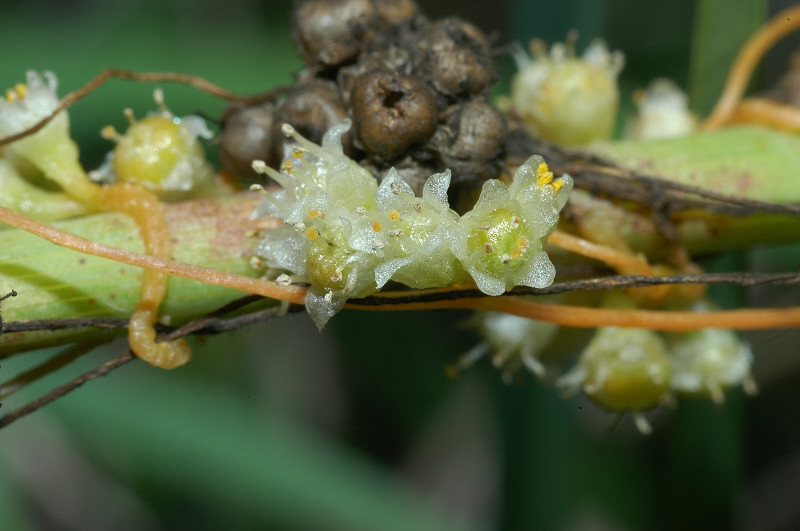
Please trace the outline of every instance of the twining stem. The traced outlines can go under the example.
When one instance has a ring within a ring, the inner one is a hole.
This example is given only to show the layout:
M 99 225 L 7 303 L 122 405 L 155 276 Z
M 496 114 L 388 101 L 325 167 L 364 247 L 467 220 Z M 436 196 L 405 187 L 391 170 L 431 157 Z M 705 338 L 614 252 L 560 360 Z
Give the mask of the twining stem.
M 220 87 L 201 77 L 187 74 L 168 72 L 135 72 L 128 70 L 112 68 L 108 68 L 84 86 L 64 96 L 50 114 L 32 126 L 15 134 L 0 138 L 0 147 L 35 133 L 41 129 L 62 111 L 66 109 L 98 88 L 109 80 L 115 78 L 124 79 L 136 82 L 173 82 L 192 86 L 214 96 L 227 100 L 252 105 L 271 99 L 287 91 L 288 87 L 278 87 L 263 94 L 253 95 L 239 95 Z
M 772 20 L 749 39 L 739 53 L 729 73 L 724 90 L 713 110 L 702 126 L 704 130 L 712 130 L 720 127 L 729 122 L 734 111 L 745 90 L 753 70 L 764 54 L 779 40 L 800 27 L 800 5 L 795 5 L 777 14 Z
M 0 206 L 0 221 L 16 227 L 43 238 L 57 245 L 90 255 L 102 257 L 128 264 L 210 284 L 225 286 L 275 299 L 299 304 L 303 304 L 306 288 L 298 286 L 285 286 L 269 281 L 256 279 L 215 269 L 178 262 L 103 245 L 53 227 L 6 208 Z
M 548 242 L 561 248 L 583 256 L 599 260 L 625 274 L 653 275 L 653 271 L 650 265 L 644 260 L 632 254 L 619 251 L 605 245 L 601 245 L 556 229 L 548 238 Z
M 701 313 L 688 311 L 623 310 L 540 303 L 515 296 L 479 297 L 421 302 L 414 302 L 415 291 L 401 292 L 378 292 L 374 298 L 398 299 L 407 298 L 411 302 L 403 303 L 391 302 L 367 305 L 352 301 L 346 305 L 350 308 L 366 310 L 426 310 L 444 308 L 456 308 L 498 311 L 568 326 L 593 328 L 603 326 L 639 327 L 667 331 L 688 331 L 706 328 L 752 329 L 800 327 L 800 307 L 728 310 Z M 0 206 L 0 221 L 34 234 L 61 246 L 85 253 L 210 284 L 221 285 L 275 299 L 302 304 L 307 288 L 293 285 L 281 285 L 267 280 L 255 279 L 241 275 L 123 250 L 93 242 L 50 226 Z M 451 286 L 440 291 L 454 291 Z
M 747 98 L 735 107 L 727 123 L 733 124 L 742 123 L 757 123 L 772 128 L 795 133 L 800 132 L 800 109 L 796 106 L 764 98 Z
M 156 333 L 154 328 L 158 315 L 158 309 L 166 294 L 168 275 L 162 271 L 154 269 L 145 269 L 141 283 L 141 296 L 131 317 L 129 325 L 129 342 L 132 349 L 139 357 L 158 367 L 165 368 L 175 368 L 188 362 L 191 357 L 191 349 L 184 339 L 159 343 L 155 342 Z M 132 217 L 139 227 L 148 255 L 155 257 L 166 258 L 172 256 L 172 247 L 171 238 L 164 215 L 164 206 L 155 195 L 135 184 L 121 183 L 100 188 L 101 203 L 105 208 L 126 214 Z

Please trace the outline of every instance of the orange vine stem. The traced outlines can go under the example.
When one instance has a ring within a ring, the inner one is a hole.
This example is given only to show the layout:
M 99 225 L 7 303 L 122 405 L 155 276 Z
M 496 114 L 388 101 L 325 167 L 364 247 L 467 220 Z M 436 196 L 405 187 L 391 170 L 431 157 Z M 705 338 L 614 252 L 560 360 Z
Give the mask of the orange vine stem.
M 632 254 L 619 251 L 605 245 L 601 245 L 556 229 L 549 237 L 547 242 L 577 254 L 598 260 L 626 274 L 654 275 L 650 265 L 644 260 Z
M 270 281 L 256 279 L 219 270 L 184 263 L 125 250 L 101 244 L 61 230 L 4 207 L 0 206 L 0 221 L 18 228 L 52 242 L 57 245 L 86 254 L 107 258 L 119 262 L 211 284 L 225 286 L 275 299 L 302 304 L 307 289 L 297 286 L 283 286 Z
M 727 310 L 703 313 L 680 311 L 628 310 L 596 308 L 540 303 L 518 297 L 478 297 L 424 302 L 392 303 L 368 306 L 351 301 L 346 307 L 357 309 L 392 310 L 424 310 L 450 308 L 497 311 L 573 327 L 625 326 L 670 331 L 687 331 L 705 328 L 754 329 L 796 327 L 800 326 L 800 307 Z M 84 253 L 211 284 L 225 286 L 275 299 L 302 304 L 307 288 L 292 285 L 284 286 L 273 282 L 119 249 L 94 242 L 55 228 L 0 206 L 0 221 L 34 234 L 58 245 Z M 416 291 L 398 293 L 380 292 L 377 297 L 413 297 Z M 435 291 L 453 291 L 452 286 L 438 290 L 425 290 L 426 294 Z
M 800 133 L 800 109 L 796 106 L 764 98 L 747 98 L 736 107 L 730 117 L 729 123 L 754 123 L 793 133 Z
M 712 112 L 702 125 L 702 129 L 709 130 L 717 129 L 729 122 L 734 111 L 745 90 L 753 70 L 764 54 L 779 40 L 800 26 L 800 5 L 796 5 L 779 13 L 767 24 L 748 40 L 739 53 L 729 73 L 724 90 Z

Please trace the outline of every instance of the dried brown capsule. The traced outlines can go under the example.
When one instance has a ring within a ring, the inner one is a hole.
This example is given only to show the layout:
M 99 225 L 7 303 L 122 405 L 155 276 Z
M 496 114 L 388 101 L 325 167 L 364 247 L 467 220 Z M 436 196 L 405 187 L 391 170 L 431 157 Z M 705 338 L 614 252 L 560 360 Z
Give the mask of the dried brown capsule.
M 220 135 L 219 158 L 223 167 L 230 172 L 243 177 L 253 177 L 257 175 L 252 169 L 251 165 L 253 160 L 263 160 L 271 166 L 276 166 L 280 162 L 282 155 L 276 156 L 274 146 L 275 137 L 273 133 L 275 106 L 274 102 L 267 102 L 252 106 L 245 106 L 238 104 L 229 105 L 224 112 L 222 119 L 222 131 Z
M 279 103 L 276 110 L 272 133 L 274 140 L 274 156 L 279 160 L 284 156 L 283 143 L 284 136 L 281 132 L 281 128 L 284 123 L 289 123 L 302 135 L 315 143 L 320 143 L 324 133 L 332 127 L 342 123 L 348 116 L 346 107 L 334 82 L 318 79 L 312 79 L 294 86 L 289 92 L 284 100 Z M 355 153 L 352 141 L 352 134 L 349 132 L 342 136 L 342 141 L 345 154 L 351 156 Z
M 416 4 L 413 0 L 374 0 L 375 8 L 380 19 L 383 24 L 390 25 L 402 23 L 411 20 L 414 16 L 418 14 L 418 8 Z
M 478 28 L 466 22 L 453 18 L 448 18 L 434 24 L 429 27 L 419 41 L 418 46 L 421 75 L 429 79 L 435 89 L 446 96 L 454 97 L 480 93 L 489 87 L 496 77 L 486 38 Z
M 372 28 L 376 15 L 372 0 L 301 0 L 295 2 L 292 18 L 292 36 L 297 49 L 306 63 L 311 66 L 334 67 L 353 61 L 361 50 L 361 42 Z
M 428 138 L 436 129 L 438 114 L 435 98 L 429 89 L 417 78 L 399 75 L 386 71 L 377 71 L 360 76 L 354 80 L 351 98 L 352 113 L 357 132 L 357 142 L 371 155 L 383 160 L 394 160 L 404 153 L 409 147 Z
M 452 107 L 446 113 L 445 123 L 437 129 L 436 133 L 426 147 L 433 150 L 437 157 L 439 166 L 452 169 L 454 183 L 474 181 L 481 182 L 487 179 L 496 178 L 499 172 L 499 160 L 507 135 L 507 127 L 502 113 L 482 98 L 476 98 L 466 103 Z
M 422 163 L 418 161 L 411 156 L 407 156 L 399 160 L 395 161 L 390 164 L 379 164 L 369 159 L 360 160 L 360 165 L 369 171 L 381 181 L 387 174 L 391 168 L 394 168 L 399 176 L 410 186 L 416 195 L 421 197 L 423 192 L 423 186 L 430 176 L 437 172 L 435 168 Z

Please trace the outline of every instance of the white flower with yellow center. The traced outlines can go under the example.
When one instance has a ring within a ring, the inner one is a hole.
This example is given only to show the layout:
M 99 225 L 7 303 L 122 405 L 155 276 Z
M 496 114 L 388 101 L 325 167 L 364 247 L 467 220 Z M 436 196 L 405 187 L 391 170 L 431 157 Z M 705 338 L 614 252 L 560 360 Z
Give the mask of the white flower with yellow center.
M 610 52 L 605 43 L 599 40 L 592 42 L 580 58 L 575 55 L 574 45 L 577 37 L 573 32 L 567 39 L 567 43 L 555 43 L 548 54 L 546 46 L 541 40 L 531 41 L 531 58 L 521 50 L 515 57 L 519 70 L 512 82 L 511 97 L 513 107 L 533 135 L 566 145 L 582 145 L 598 139 L 608 139 L 612 134 L 619 105 L 619 91 L 617 78 L 624 64 L 624 57 L 620 51 Z
M 61 111 L 40 130 L 6 146 L 7 151 L 26 160 L 44 173 L 46 177 L 58 183 L 67 194 L 85 204 L 92 204 L 96 201 L 98 190 L 89 180 L 79 161 L 78 149 L 69 132 L 69 119 L 66 111 Z M 21 83 L 6 91 L 5 98 L 0 98 L 0 136 L 5 137 L 20 133 L 52 114 L 59 102 L 57 95 L 57 78 L 52 72 L 44 72 L 43 76 L 33 71 L 28 71 L 26 84 Z

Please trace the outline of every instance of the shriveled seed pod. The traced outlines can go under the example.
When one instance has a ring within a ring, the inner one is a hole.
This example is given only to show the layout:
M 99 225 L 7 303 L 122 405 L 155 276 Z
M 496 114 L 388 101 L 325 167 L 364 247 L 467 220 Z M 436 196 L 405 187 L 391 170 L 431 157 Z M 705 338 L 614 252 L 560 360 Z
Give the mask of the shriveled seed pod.
M 499 171 L 498 158 L 503 148 L 507 135 L 507 127 L 502 113 L 482 98 L 475 98 L 461 105 L 455 106 L 448 110 L 446 121 L 437 131 L 430 143 L 434 146 L 441 166 L 451 168 L 456 176 L 455 182 L 480 181 L 497 177 Z
M 276 164 L 268 164 L 273 167 L 277 167 L 277 163 L 284 156 L 283 139 L 281 128 L 282 124 L 289 123 L 301 134 L 313 142 L 319 143 L 327 131 L 334 126 L 343 123 L 348 117 L 347 109 L 339 94 L 336 84 L 330 81 L 313 78 L 293 87 L 287 95 L 286 99 L 280 102 L 276 109 L 276 117 L 273 123 L 272 136 L 275 140 L 273 156 Z M 349 156 L 353 156 L 354 152 L 351 132 L 346 132 L 341 139 L 345 153 Z
M 263 160 L 271 166 L 276 166 L 282 158 L 277 155 L 274 147 L 275 139 L 273 128 L 275 121 L 275 104 L 271 101 L 251 106 L 246 106 L 239 104 L 233 104 L 226 108 L 222 117 L 222 131 L 220 135 L 219 158 L 223 167 L 230 172 L 242 177 L 253 177 L 257 175 L 252 169 L 252 160 Z
M 377 71 L 361 76 L 355 80 L 351 98 L 352 113 L 357 130 L 357 142 L 370 155 L 383 160 L 394 160 L 404 153 L 409 147 L 428 138 L 436 129 L 438 114 L 435 100 L 429 89 L 418 79 L 414 77 L 398 75 L 387 71 Z
M 481 93 L 491 85 L 495 78 L 495 72 L 486 39 L 477 27 L 456 18 L 447 18 L 430 26 L 418 42 L 420 69 L 421 74 L 428 79 L 436 90 L 446 96 L 454 97 Z
M 410 20 L 418 14 L 418 7 L 413 0 L 374 0 L 374 5 L 381 23 L 387 25 L 399 24 Z
M 360 51 L 361 42 L 372 28 L 375 21 L 375 9 L 371 0 L 300 0 L 295 3 L 292 18 L 292 36 L 297 49 L 306 63 L 311 66 L 334 67 L 353 61 Z

